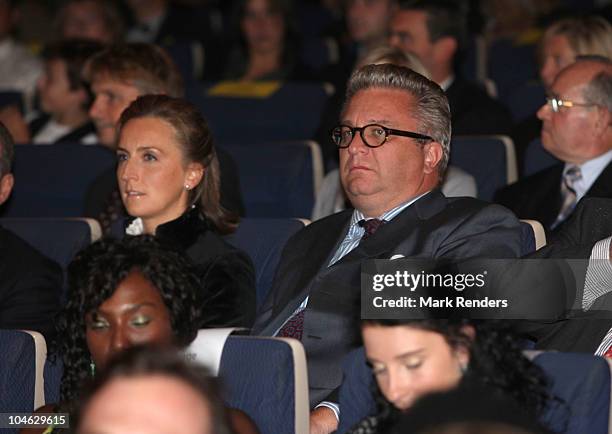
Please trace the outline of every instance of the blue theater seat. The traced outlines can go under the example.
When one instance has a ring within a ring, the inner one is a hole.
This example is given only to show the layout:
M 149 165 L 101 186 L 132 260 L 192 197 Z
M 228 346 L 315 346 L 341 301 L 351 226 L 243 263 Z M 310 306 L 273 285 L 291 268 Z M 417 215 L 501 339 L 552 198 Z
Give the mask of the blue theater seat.
M 236 232 L 226 238 L 227 241 L 246 252 L 253 261 L 256 273 L 256 286 L 257 308 L 261 306 L 271 286 L 282 251 L 288 239 L 294 234 L 305 226 L 305 222 L 297 219 L 247 219 L 242 219 Z
M 0 330 L 0 413 L 13 413 L 17 412 L 30 413 L 39 407 L 45 404 L 43 369 L 46 357 L 46 342 L 40 333 L 15 330 Z
M 284 83 L 278 82 L 278 89 L 267 96 L 255 97 L 220 95 L 211 95 L 207 93 L 213 84 L 208 84 L 203 87 L 197 85 L 187 86 L 186 97 L 200 109 L 210 124 L 216 143 L 268 143 L 272 141 L 303 140 L 314 136 L 320 122 L 320 117 L 328 97 L 328 89 L 322 84 L 316 83 L 288 82 Z M 258 83 L 252 86 L 262 85 Z
M 13 170 L 15 178 L 15 186 L 11 197 L 0 212 L 0 217 L 78 217 L 83 215 L 85 193 L 89 185 L 97 176 L 114 166 L 116 158 L 113 152 L 104 147 L 73 144 L 57 144 L 52 146 L 32 145 L 20 145 L 15 147 L 15 164 Z
M 65 269 L 76 253 L 97 239 L 101 237 L 101 230 L 97 220 L 82 218 L 49 218 L 39 219 L 1 218 L 0 223 L 4 228 L 12 231 L 35 248 L 41 253 L 57 262 Z
M 216 345 L 207 345 L 207 332 L 216 333 L 212 330 L 200 330 L 196 343 L 191 345 L 186 351 L 189 358 L 197 360 L 208 365 L 212 372 L 217 374 L 221 382 L 225 401 L 229 407 L 240 409 L 249 415 L 257 425 L 261 434 L 278 434 L 283 433 L 308 434 L 309 405 L 306 360 L 304 350 L 300 342 L 294 339 L 244 336 L 229 336 L 222 346 Z M 216 353 L 211 357 L 211 351 Z
M 314 199 L 323 178 L 323 167 L 320 147 L 315 142 L 307 141 L 250 145 L 234 144 L 221 146 L 235 161 L 239 171 L 243 198 L 247 217 L 253 218 L 266 217 L 283 217 L 306 218 L 310 217 L 314 203 Z
M 524 176 L 528 176 L 540 171 L 561 163 L 561 161 L 544 149 L 540 139 L 536 139 L 528 145 L 525 155 Z
M 506 136 L 456 136 L 452 138 L 450 158 L 451 164 L 464 170 L 476 178 L 478 197 L 484 200 L 491 201 L 496 190 L 517 180 L 517 169 L 514 145 L 511 139 Z

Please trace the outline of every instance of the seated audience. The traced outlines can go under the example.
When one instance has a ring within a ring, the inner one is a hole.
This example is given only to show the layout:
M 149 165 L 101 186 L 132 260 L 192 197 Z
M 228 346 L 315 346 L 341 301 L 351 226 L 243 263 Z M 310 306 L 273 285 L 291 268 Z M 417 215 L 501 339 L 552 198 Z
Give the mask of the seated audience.
M 138 98 L 122 113 L 119 124 L 117 179 L 122 200 L 129 215 L 133 218 L 125 232 L 130 235 L 149 234 L 155 235 L 161 240 L 182 250 L 198 265 L 201 284 L 199 304 L 203 314 L 199 327 L 251 327 L 255 314 L 255 273 L 250 258 L 244 253 L 226 243 L 220 236 L 234 232 L 239 219 L 221 206 L 219 198 L 219 166 L 211 133 L 204 119 L 196 107 L 184 100 L 161 95 L 146 95 Z
M 231 432 L 225 409 L 214 380 L 203 367 L 187 363 L 183 357 L 173 351 L 163 351 L 153 348 L 134 348 L 127 351 L 109 365 L 108 369 L 91 384 L 83 394 L 79 411 L 73 423 L 77 425 L 74 432 L 82 434 L 101 432 L 112 434 L 121 434 L 129 432 L 148 434 L 163 432 L 170 434 L 227 434 Z
M 91 99 L 89 91 L 82 80 L 81 74 L 83 66 L 89 57 L 101 50 L 102 46 L 95 42 L 84 40 L 66 40 L 48 46 L 43 52 L 43 56 L 45 63 L 45 71 L 39 80 L 38 85 L 40 104 L 43 114 L 32 120 L 29 124 L 30 142 L 37 144 L 50 144 L 64 142 L 90 144 L 98 143 L 93 123 L 89 119 L 88 112 Z
M 350 206 L 342 189 L 338 169 L 332 169 L 325 177 L 322 185 L 317 194 L 312 216 L 312 220 L 316 220 L 344 209 Z M 407 67 L 429 79 L 429 74 L 418 59 L 410 53 L 405 53 L 397 48 L 382 45 L 370 51 L 363 57 L 358 67 L 370 64 L 380 64 L 389 63 Z M 465 196 L 476 197 L 477 193 L 475 178 L 457 167 L 449 166 L 446 171 L 441 188 L 443 194 L 448 197 L 459 196 Z M 341 101 L 335 98 L 334 108 L 337 108 L 338 112 L 334 111 L 334 119 L 338 119 Z M 332 142 L 331 138 L 327 137 L 327 141 Z M 334 128 L 330 124 L 327 129 Z
M 398 419 L 402 413 L 409 413 L 419 398 L 428 394 L 458 388 L 464 390 L 478 388 L 488 395 L 508 397 L 511 403 L 533 418 L 537 417 L 546 409 L 549 399 L 543 372 L 522 354 L 518 339 L 498 322 L 471 322 L 467 320 L 435 319 L 431 318 L 422 320 L 397 319 L 364 320 L 361 326 L 366 358 L 377 384 L 376 392 L 377 413 L 362 420 L 349 433 L 385 433 Z
M 24 98 L 26 113 L 32 109 L 37 80 L 42 72 L 42 65 L 39 59 L 26 47 L 13 38 L 12 34 L 17 24 L 19 17 L 18 3 L 17 0 L 0 0 L 0 91 L 17 91 L 22 93 Z M 20 141 L 15 137 L 18 142 Z
M 253 334 L 294 337 L 301 340 L 307 355 L 311 412 L 311 432 L 332 432 L 337 426 L 335 396 L 342 379 L 341 360 L 360 340 L 356 309 L 359 304 L 362 260 L 417 256 L 433 258 L 516 257 L 520 254 L 521 224 L 508 210 L 470 198 L 447 198 L 437 189 L 447 165 L 450 151 L 450 112 L 447 99 L 439 86 L 410 69 L 390 64 L 365 66 L 354 72 L 348 84 L 345 107 L 333 136 L 340 151 L 340 176 L 344 190 L 355 209 L 343 211 L 313 223 L 294 235 L 284 248 L 272 287 L 259 313 L 253 330 Z
M 58 339 L 57 350 L 63 361 L 63 373 L 60 392 L 61 404 L 45 406 L 38 411 L 44 412 L 60 410 L 70 411 L 79 400 L 79 391 L 84 381 L 104 370 L 111 359 L 130 347 L 138 345 L 172 346 L 184 348 L 195 339 L 199 325 L 204 321 L 205 312 L 199 308 L 198 299 L 202 299 L 202 290 L 195 268 L 181 253 L 167 248 L 151 236 L 128 237 L 124 240 L 104 239 L 89 246 L 78 254 L 68 267 L 69 292 L 66 305 L 58 321 Z M 238 411 L 232 418 L 242 422 L 247 417 Z
M 541 40 L 539 50 L 540 67 L 539 71 L 541 80 L 546 90 L 550 90 L 555 78 L 561 70 L 575 61 L 577 56 L 592 55 L 599 55 L 612 59 L 612 25 L 602 17 L 595 16 L 565 18 L 554 22 L 547 27 Z M 540 137 L 542 122 L 535 114 L 520 122 L 515 126 L 512 136 L 520 157 L 529 143 Z
M 148 44 L 133 43 L 129 44 L 112 46 L 92 57 L 86 66 L 86 76 L 90 83 L 95 98 L 89 113 L 95 125 L 100 143 L 112 149 L 116 146 L 118 121 L 123 110 L 140 95 L 153 94 L 164 94 L 176 97 L 182 97 L 184 93 L 182 81 L 178 70 L 166 52 L 161 48 Z M 95 218 L 99 221 L 105 234 L 109 234 L 113 224 L 123 218 L 125 213 L 118 190 L 116 177 L 114 169 L 105 173 L 90 185 L 86 194 L 84 215 Z M 244 211 L 236 165 L 229 155 L 223 152 L 217 151 L 220 166 L 221 182 L 221 202 L 225 208 L 242 215 Z
M 452 129 L 454 135 L 480 134 L 504 134 L 510 132 L 512 125 L 511 114 L 503 104 L 491 98 L 483 88 L 463 78 L 455 67 L 455 58 L 465 44 L 466 34 L 466 17 L 459 3 L 446 0 L 412 0 L 402 2 L 391 20 L 390 27 L 389 43 L 403 50 L 415 54 L 429 72 L 432 80 L 442 87 L 448 99 L 452 117 Z
M 56 25 L 58 33 L 62 39 L 89 39 L 104 44 L 110 44 L 119 42 L 123 39 L 124 25 L 122 17 L 114 2 L 105 0 L 69 0 L 64 3 L 57 16 L 57 21 Z
M 62 271 L 59 265 L 44 256 L 19 237 L 0 226 L 0 329 L 22 329 L 40 332 L 45 337 L 47 341 L 51 341 L 55 333 L 53 320 L 60 307 L 60 295 L 62 287 Z M 12 137 L 6 128 L 0 123 L 0 206 L 10 197 L 14 182 L 14 178 L 11 172 L 14 158 L 14 145 Z
M 582 197 L 612 197 L 612 125 L 612 62 L 605 58 L 585 56 L 561 71 L 553 82 L 547 102 L 538 112 L 538 116 L 543 122 L 541 135 L 543 147 L 563 162 L 534 174 L 498 191 L 495 201 L 509 208 L 520 218 L 539 220 L 548 232 L 557 230 L 572 212 L 575 205 Z
M 295 27 L 292 4 L 286 0 L 239 0 L 235 6 L 234 19 L 234 33 L 237 38 L 230 50 L 223 78 L 233 80 L 298 80 L 311 78 L 306 67 L 300 62 L 299 35 Z

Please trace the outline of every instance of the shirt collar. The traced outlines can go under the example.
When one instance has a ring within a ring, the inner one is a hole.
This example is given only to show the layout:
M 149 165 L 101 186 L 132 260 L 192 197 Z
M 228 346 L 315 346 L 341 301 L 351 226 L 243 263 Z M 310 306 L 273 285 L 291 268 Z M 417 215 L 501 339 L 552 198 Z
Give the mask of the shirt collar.
M 454 74 L 451 74 L 444 80 L 438 85 L 446 92 L 450 86 L 451 86 L 454 81 L 455 77 Z
M 407 201 L 384 213 L 378 217 L 380 220 L 384 220 L 388 222 L 392 220 L 396 216 L 409 206 L 416 202 L 418 200 L 425 195 L 429 193 L 429 191 L 426 192 Z M 355 209 L 352 216 L 351 222 L 351 226 L 358 225 L 359 220 L 368 220 L 371 218 L 366 218 L 364 214 L 359 210 Z
M 591 187 L 612 159 L 612 150 L 611 150 L 603 154 L 580 165 L 582 178 L 574 184 L 576 192 L 577 200 L 581 199 Z M 563 172 L 564 175 L 571 165 L 566 163 Z

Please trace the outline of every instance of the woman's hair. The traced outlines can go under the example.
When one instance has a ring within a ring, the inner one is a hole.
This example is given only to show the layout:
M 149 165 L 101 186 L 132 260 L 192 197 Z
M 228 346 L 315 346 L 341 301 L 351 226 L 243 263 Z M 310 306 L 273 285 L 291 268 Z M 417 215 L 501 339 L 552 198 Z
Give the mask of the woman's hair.
M 176 139 L 181 149 L 185 164 L 194 162 L 202 165 L 204 169 L 204 175 L 200 183 L 189 191 L 189 204 L 198 206 L 200 210 L 213 225 L 218 232 L 224 235 L 232 233 L 236 230 L 239 220 L 238 216 L 225 209 L 220 202 L 220 168 L 211 132 L 206 121 L 198 109 L 192 104 L 183 99 L 171 97 L 166 95 L 145 95 L 139 97 L 124 110 L 119 121 L 119 131 L 131 120 L 139 118 L 156 118 L 164 121 L 170 125 L 174 131 Z
M 542 41 L 557 35 L 564 36 L 567 40 L 570 46 L 577 56 L 582 55 L 600 55 L 605 57 L 612 58 L 612 26 L 605 18 L 598 16 L 585 16 L 581 17 L 574 17 L 561 19 L 548 26 L 543 35 Z
M 519 340 L 506 324 L 498 321 L 471 322 L 467 320 L 455 319 L 393 320 L 382 319 L 378 320 L 369 319 L 361 322 L 363 326 L 371 325 L 387 327 L 404 326 L 416 328 L 441 334 L 452 348 L 465 347 L 469 352 L 469 366 L 464 378 L 472 379 L 498 390 L 509 396 L 523 409 L 529 414 L 537 417 L 546 409 L 552 397 L 547 390 L 547 381 L 542 370 L 523 355 Z M 392 404 L 387 401 L 375 384 L 375 394 L 381 420 L 392 422 L 400 412 Z M 465 331 L 470 326 L 474 328 L 476 334 L 472 336 Z
M 220 395 L 218 386 L 215 380 L 204 367 L 196 364 L 190 363 L 183 356 L 172 349 L 164 349 L 146 346 L 126 349 L 122 354 L 112 360 L 107 368 L 84 388 L 74 419 L 71 423 L 78 428 L 89 405 L 97 393 L 114 381 L 124 379 L 160 376 L 180 381 L 194 390 L 205 402 L 211 416 L 210 427 L 213 434 L 230 434 L 227 413 Z M 163 409 L 147 408 L 148 412 L 163 411 Z
M 281 16 L 284 23 L 285 32 L 283 39 L 284 44 L 281 59 L 281 66 L 291 65 L 295 61 L 300 49 L 300 41 L 298 27 L 292 0 L 267 0 L 269 6 L 272 12 L 277 13 Z M 244 53 L 245 57 L 248 57 L 248 51 L 247 42 L 242 31 L 241 22 L 245 15 L 248 4 L 251 0 L 239 0 L 235 2 L 231 20 L 232 36 L 238 39 L 234 41 Z
M 72 401 L 82 381 L 89 376 L 91 357 L 86 341 L 86 315 L 94 310 L 111 297 L 118 286 L 131 271 L 138 271 L 159 291 L 162 299 L 168 310 L 176 346 L 186 346 L 196 337 L 198 325 L 198 314 L 196 296 L 200 289 L 200 281 L 192 264 L 179 252 L 162 245 L 153 236 L 144 235 L 133 237 L 129 236 L 121 240 L 107 238 L 94 243 L 78 253 L 68 267 L 68 288 L 67 303 L 58 320 L 58 338 L 57 347 L 63 359 L 64 367 L 61 389 L 61 401 Z

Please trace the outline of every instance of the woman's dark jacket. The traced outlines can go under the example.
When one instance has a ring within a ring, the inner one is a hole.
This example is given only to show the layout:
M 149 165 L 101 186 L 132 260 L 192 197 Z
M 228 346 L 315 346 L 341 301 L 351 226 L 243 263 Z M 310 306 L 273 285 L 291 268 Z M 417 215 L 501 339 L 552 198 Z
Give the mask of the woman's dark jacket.
M 173 221 L 157 226 L 156 237 L 163 243 L 172 248 L 184 251 L 195 265 L 201 282 L 202 292 L 196 296 L 201 307 L 199 328 L 220 327 L 251 327 L 255 318 L 256 303 L 255 282 L 255 271 L 251 260 L 247 254 L 226 242 L 213 228 L 212 224 L 194 208 Z

